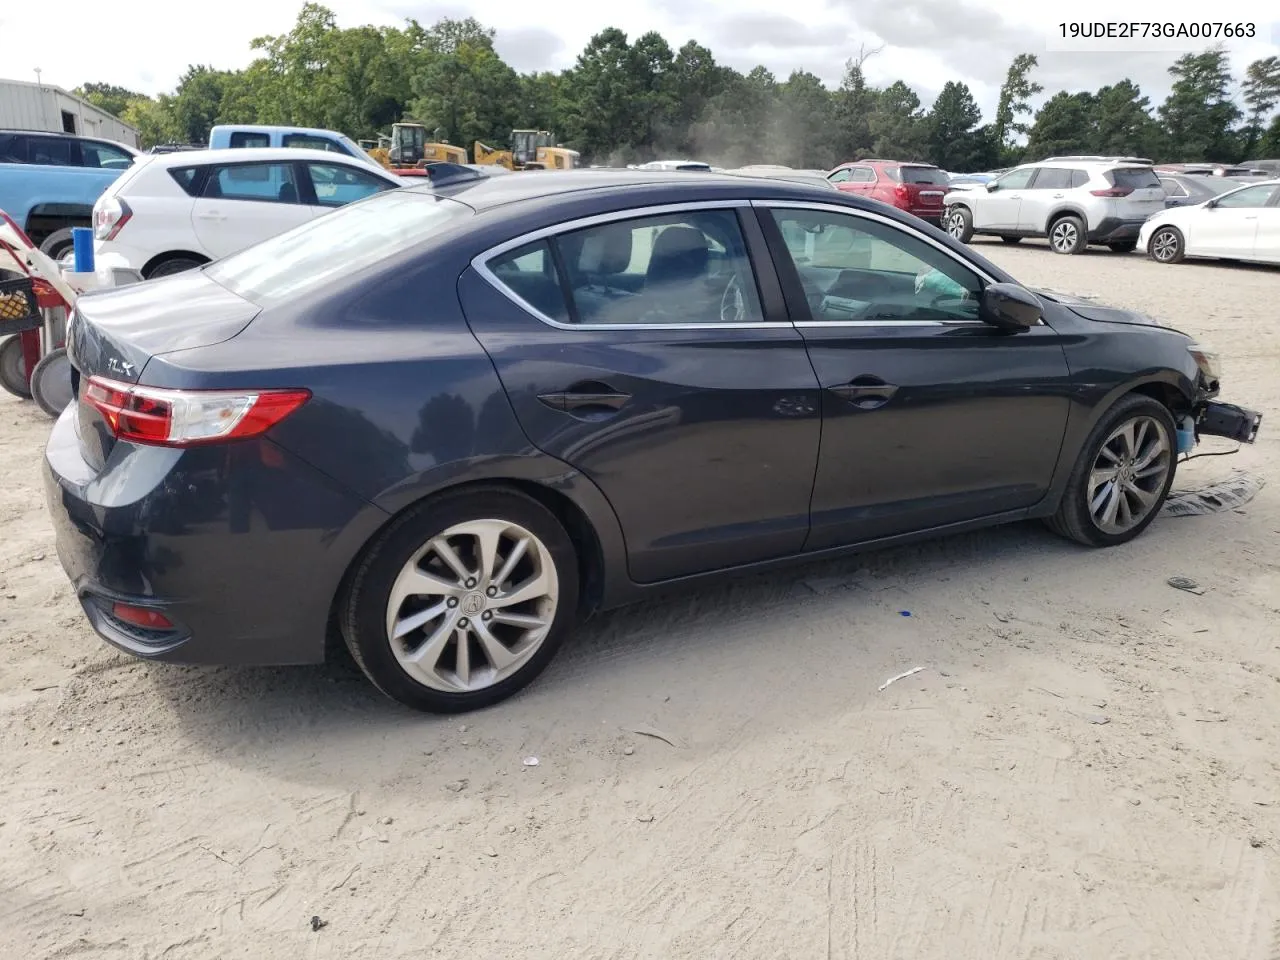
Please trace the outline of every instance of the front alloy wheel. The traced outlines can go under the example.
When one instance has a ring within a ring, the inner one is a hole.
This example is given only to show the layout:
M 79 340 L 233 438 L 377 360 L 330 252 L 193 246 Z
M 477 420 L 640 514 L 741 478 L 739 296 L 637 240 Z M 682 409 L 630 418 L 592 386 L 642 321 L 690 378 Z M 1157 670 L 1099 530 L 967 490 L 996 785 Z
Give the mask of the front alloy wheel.
M 1151 258 L 1160 263 L 1171 264 L 1179 262 L 1183 255 L 1183 244 L 1182 237 L 1179 231 L 1172 227 L 1161 227 L 1153 234 L 1149 242 L 1149 251 Z
M 1123 535 L 1146 519 L 1160 500 L 1174 453 L 1164 425 L 1153 416 L 1140 416 L 1126 421 L 1112 431 L 1099 450 L 1089 477 L 1089 510 L 1098 530 L 1111 535 Z
M 453 525 L 429 541 L 406 562 L 391 589 L 386 612 L 386 637 L 399 664 L 411 677 L 431 689 L 456 693 L 475 692 L 510 677 L 532 658 L 545 639 L 555 617 L 559 592 L 557 571 L 549 550 L 533 533 L 515 523 L 493 519 L 482 519 Z

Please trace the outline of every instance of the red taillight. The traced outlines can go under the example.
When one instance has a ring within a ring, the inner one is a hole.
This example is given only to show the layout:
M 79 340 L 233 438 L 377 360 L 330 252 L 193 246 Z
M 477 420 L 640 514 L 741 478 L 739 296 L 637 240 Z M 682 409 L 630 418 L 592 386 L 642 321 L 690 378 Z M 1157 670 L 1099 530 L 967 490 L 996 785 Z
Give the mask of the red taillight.
M 174 623 L 163 614 L 147 608 L 120 602 L 115 602 L 112 606 L 112 616 L 122 622 L 148 630 L 174 630 Z
M 1094 190 L 1090 191 L 1093 196 L 1108 198 L 1120 198 L 1128 196 L 1133 192 L 1133 187 L 1111 187 L 1113 188 Z
M 909 202 L 910 196 L 910 191 L 906 184 L 900 183 L 895 186 L 894 192 L 896 200 L 900 203 L 905 203 Z
M 132 217 L 132 212 L 127 203 L 117 197 L 108 197 L 100 200 L 93 212 L 95 238 L 107 241 L 113 240 Z
M 296 410 L 311 397 L 308 390 L 181 390 L 125 384 L 94 376 L 90 378 L 80 397 L 80 402 L 88 404 L 99 412 L 116 438 L 142 444 L 176 447 L 222 442 L 259 436 Z

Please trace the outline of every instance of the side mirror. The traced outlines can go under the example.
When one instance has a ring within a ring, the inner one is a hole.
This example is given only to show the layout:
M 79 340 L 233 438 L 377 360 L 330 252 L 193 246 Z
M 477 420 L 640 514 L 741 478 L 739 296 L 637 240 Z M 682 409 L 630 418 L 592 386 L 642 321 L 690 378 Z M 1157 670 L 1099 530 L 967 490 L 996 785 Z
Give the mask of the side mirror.
M 979 308 L 979 320 L 1001 329 L 1011 331 L 1025 330 L 1037 324 L 1043 318 L 1043 306 L 1036 296 L 1021 286 L 1010 283 L 994 283 L 983 290 Z
M 993 181 L 983 185 L 984 189 L 989 192 L 995 192 L 999 187 L 998 182 Z

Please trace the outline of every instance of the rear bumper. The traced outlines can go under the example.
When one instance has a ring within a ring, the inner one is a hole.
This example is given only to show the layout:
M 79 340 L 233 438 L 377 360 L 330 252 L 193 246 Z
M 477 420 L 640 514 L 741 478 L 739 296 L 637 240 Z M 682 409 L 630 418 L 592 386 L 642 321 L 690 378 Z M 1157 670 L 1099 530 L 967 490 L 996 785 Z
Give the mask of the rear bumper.
M 1104 218 L 1089 235 L 1089 242 L 1093 244 L 1103 244 L 1116 242 L 1137 241 L 1142 227 L 1147 219 L 1139 219 L 1127 220 L 1116 218 Z
M 321 662 L 331 604 L 350 560 L 387 515 L 342 490 L 317 471 L 266 440 L 181 451 L 117 443 L 102 471 L 96 473 L 80 454 L 73 406 L 57 421 L 45 452 L 44 481 L 60 561 L 95 632 L 120 649 L 148 659 L 187 663 L 282 664 Z M 161 613 L 174 624 L 174 630 L 154 631 L 137 628 L 112 616 L 112 605 L 118 601 Z
M 1209 401 L 1200 412 L 1196 421 L 1196 431 L 1198 435 L 1218 436 L 1244 443 L 1253 443 L 1256 439 L 1263 414 L 1236 405 L 1215 401 Z

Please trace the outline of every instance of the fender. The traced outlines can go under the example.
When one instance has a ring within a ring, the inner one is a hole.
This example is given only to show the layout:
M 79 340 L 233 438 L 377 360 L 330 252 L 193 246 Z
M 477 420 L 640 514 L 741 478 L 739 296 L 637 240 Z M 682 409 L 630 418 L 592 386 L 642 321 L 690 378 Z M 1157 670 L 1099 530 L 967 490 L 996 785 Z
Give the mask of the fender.
M 1065 214 L 1070 214 L 1079 217 L 1085 225 L 1086 233 L 1091 229 L 1087 213 L 1079 206 L 1075 204 L 1065 204 L 1054 209 L 1047 217 L 1042 228 L 1042 233 L 1047 235 L 1053 222 Z

